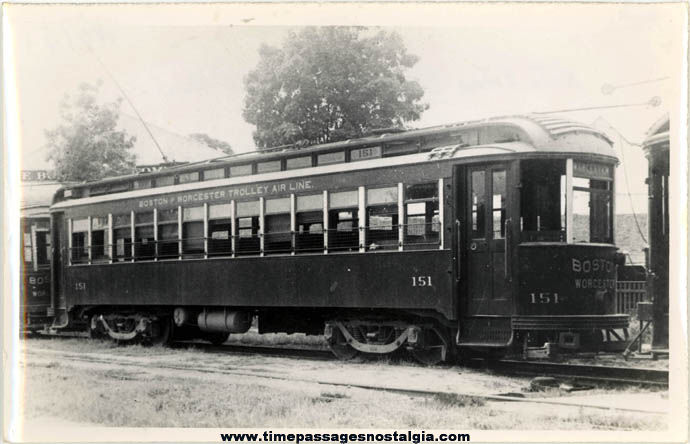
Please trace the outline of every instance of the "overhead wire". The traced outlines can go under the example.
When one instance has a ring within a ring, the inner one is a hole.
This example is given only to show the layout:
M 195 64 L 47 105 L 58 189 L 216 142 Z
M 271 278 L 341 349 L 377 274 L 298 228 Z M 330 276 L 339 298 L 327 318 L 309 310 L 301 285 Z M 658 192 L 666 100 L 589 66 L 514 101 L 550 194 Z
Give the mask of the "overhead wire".
M 605 121 L 612 130 L 614 130 L 618 138 L 623 165 L 623 169 L 626 186 L 626 193 L 629 199 L 630 205 L 634 220 L 638 233 L 645 244 L 649 244 L 642 230 L 636 213 L 632 196 L 630 189 L 630 184 L 626 165 L 628 164 L 625 158 L 625 151 L 623 141 L 630 145 L 637 146 L 641 146 L 640 144 L 629 142 L 623 135 L 601 116 L 599 118 Z M 640 193 L 636 193 L 638 196 Z
M 161 155 L 164 162 L 168 163 L 169 161 L 162 148 L 156 139 L 149 127 L 128 95 L 122 86 L 117 81 L 114 76 L 92 48 L 89 44 L 84 44 L 87 50 L 96 60 L 121 93 L 125 99 L 129 104 L 139 120 L 149 135 L 151 139 Z M 63 29 L 71 45 L 74 48 L 71 37 L 63 25 Z

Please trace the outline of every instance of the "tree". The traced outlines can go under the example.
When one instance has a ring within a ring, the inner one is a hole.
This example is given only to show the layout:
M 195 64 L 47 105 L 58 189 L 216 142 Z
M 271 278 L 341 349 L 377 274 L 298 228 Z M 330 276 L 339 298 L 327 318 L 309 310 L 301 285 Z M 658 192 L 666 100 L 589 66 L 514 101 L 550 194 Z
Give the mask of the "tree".
M 97 104 L 97 94 L 100 83 L 95 86 L 83 82 L 74 96 L 65 95 L 60 107 L 62 123 L 54 129 L 45 131 L 47 140 L 48 154 L 47 159 L 53 162 L 57 178 L 62 181 L 88 181 L 135 172 L 135 155 L 130 152 L 136 138 L 117 128 L 121 98 L 114 102 L 102 104 Z
M 229 155 L 235 154 L 230 144 L 226 142 L 213 138 L 203 133 L 195 133 L 189 135 L 189 137 L 210 147 L 211 148 L 220 150 Z
M 254 140 L 260 148 L 296 143 L 301 144 L 323 143 L 359 137 L 376 128 L 401 127 L 407 122 L 417 120 L 428 105 L 420 102 L 424 93 L 420 85 L 405 78 L 405 71 L 415 64 L 419 58 L 408 53 L 400 36 L 394 32 L 380 31 L 373 33 L 363 28 L 341 27 L 309 27 L 297 33 L 291 32 L 280 49 L 263 44 L 259 50 L 260 60 L 257 66 L 244 80 L 246 92 L 243 114 L 246 121 L 255 125 Z

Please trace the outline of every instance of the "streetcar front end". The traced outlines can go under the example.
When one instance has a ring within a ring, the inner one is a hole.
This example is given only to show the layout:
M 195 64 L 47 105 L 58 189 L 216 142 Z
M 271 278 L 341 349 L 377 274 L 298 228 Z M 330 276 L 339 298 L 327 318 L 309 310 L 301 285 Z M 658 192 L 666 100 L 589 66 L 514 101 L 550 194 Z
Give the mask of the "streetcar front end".
M 517 290 L 512 327 L 518 334 L 524 347 L 542 345 L 548 342 L 563 350 L 587 350 L 618 349 L 626 344 L 629 315 L 617 313 L 616 294 L 617 267 L 623 264 L 622 257 L 614 243 L 614 162 L 608 159 L 566 158 L 524 160 L 521 166 L 520 241 L 517 247 Z

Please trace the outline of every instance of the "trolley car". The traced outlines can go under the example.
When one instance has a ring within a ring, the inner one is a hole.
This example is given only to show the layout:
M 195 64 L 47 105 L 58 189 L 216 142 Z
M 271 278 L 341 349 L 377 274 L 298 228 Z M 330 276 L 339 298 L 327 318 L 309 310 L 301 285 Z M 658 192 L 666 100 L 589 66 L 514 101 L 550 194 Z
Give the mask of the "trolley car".
M 279 149 L 234 156 L 152 173 L 121 177 L 67 187 L 57 193 L 50 211 L 54 230 L 53 284 L 57 314 L 56 325 L 88 328 L 91 333 L 124 340 L 140 337 L 160 343 L 179 333 L 222 343 L 230 333 L 245 332 L 257 316 L 259 332 L 300 332 L 325 335 L 334 353 L 345 360 L 361 352 L 385 354 L 406 347 L 420 362 L 433 363 L 447 358 L 463 347 L 501 349 L 549 340 L 573 348 L 601 343 L 604 332 L 628 328 L 628 315 L 617 314 L 615 301 L 617 252 L 613 239 L 615 153 L 607 137 L 595 129 L 569 121 L 534 115 L 497 118 L 372 136 L 300 149 Z
M 20 330 L 25 333 L 29 333 L 42 330 L 52 323 L 53 307 L 51 302 L 50 271 L 51 245 L 49 208 L 52 196 L 62 184 L 52 181 L 28 182 L 23 184 L 20 212 L 21 250 L 20 270 L 21 276 L 20 317 Z
M 654 305 L 654 325 L 652 347 L 655 351 L 668 350 L 669 294 L 669 187 L 670 165 L 670 118 L 668 114 L 656 122 L 648 131 L 642 147 L 648 160 L 648 176 L 646 181 L 648 185 L 649 197 L 648 222 L 649 228 L 649 247 L 647 287 Z

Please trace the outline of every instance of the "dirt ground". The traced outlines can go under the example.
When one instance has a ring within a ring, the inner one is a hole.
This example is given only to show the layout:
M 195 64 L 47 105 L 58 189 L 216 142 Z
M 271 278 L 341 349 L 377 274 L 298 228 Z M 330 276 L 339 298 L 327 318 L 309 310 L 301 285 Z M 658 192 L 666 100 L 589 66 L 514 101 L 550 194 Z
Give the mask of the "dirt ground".
M 23 340 L 24 355 L 20 362 L 25 376 L 23 412 L 26 427 L 64 422 L 77 426 L 178 427 L 243 427 L 378 428 L 401 427 L 416 429 L 497 430 L 664 430 L 667 426 L 668 415 L 595 408 L 592 400 L 610 395 L 614 401 L 603 406 L 615 405 L 615 396 L 642 397 L 655 400 L 653 411 L 663 411 L 668 393 L 639 390 L 588 391 L 589 400 L 581 400 L 583 393 L 569 394 L 556 388 L 544 393 L 528 393 L 529 379 L 498 376 L 460 367 L 424 368 L 413 364 L 372 361 L 349 363 L 271 356 L 206 352 L 200 349 L 168 349 L 159 347 L 119 346 L 109 342 L 80 339 Z M 569 403 L 573 405 L 497 402 L 484 399 L 482 395 L 505 395 Z M 445 392 L 445 395 L 426 396 L 364 389 L 365 385 Z

